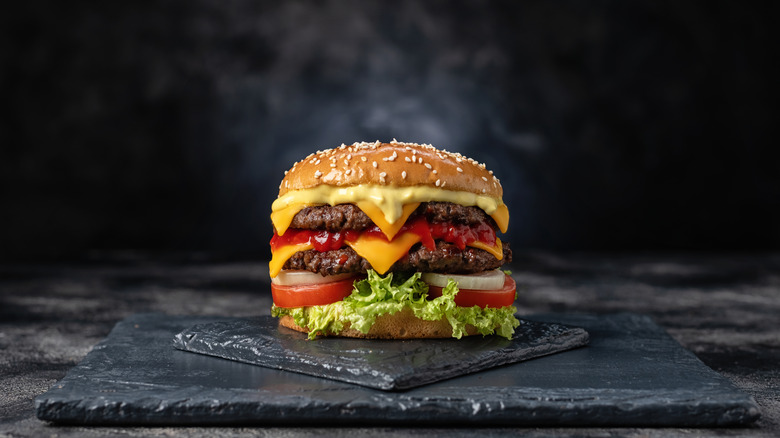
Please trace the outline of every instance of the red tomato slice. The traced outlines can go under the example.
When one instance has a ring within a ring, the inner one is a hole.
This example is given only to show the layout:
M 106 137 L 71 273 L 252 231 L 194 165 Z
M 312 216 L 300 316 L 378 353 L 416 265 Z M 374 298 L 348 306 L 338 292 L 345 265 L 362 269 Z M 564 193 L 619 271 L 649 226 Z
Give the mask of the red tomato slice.
M 356 277 L 328 283 L 287 286 L 276 285 L 272 283 L 271 287 L 274 304 L 279 307 L 289 308 L 318 305 L 326 305 L 342 300 L 351 294 L 353 289 L 353 283 Z
M 490 307 L 495 308 L 509 306 L 514 303 L 516 292 L 516 282 L 508 275 L 506 275 L 503 288 L 499 290 L 488 290 L 460 289 L 458 293 L 455 297 L 455 302 L 458 306 L 465 307 L 471 307 L 475 305 L 485 308 Z M 433 298 L 441 296 L 443 288 L 429 285 L 429 296 Z

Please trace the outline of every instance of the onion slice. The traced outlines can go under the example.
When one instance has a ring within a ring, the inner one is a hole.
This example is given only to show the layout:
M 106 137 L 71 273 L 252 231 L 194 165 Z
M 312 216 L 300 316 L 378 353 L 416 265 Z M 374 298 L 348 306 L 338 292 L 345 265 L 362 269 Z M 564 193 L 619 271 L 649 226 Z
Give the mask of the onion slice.
M 500 269 L 480 273 L 467 275 L 444 274 L 434 273 L 423 273 L 421 277 L 422 280 L 432 286 L 446 287 L 449 279 L 453 280 L 457 283 L 459 288 L 463 289 L 482 290 L 498 290 L 502 289 L 504 284 L 506 275 Z
M 356 275 L 352 273 L 326 276 L 320 274 L 301 270 L 282 270 L 277 276 L 272 278 L 272 283 L 281 286 L 291 286 L 311 284 L 322 284 L 334 282 L 346 279 Z

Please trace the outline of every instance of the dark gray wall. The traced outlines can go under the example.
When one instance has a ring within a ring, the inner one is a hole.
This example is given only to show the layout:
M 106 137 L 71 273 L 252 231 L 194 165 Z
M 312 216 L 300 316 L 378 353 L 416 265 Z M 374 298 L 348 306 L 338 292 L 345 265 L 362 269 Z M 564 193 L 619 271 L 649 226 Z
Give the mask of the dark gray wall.
M 778 8 L 771 2 L 448 2 L 334 2 L 182 1 L 156 2 L 33 2 L 3 7 L 0 17 L 0 194 L 0 258 L 72 257 L 96 249 L 199 250 L 266 255 L 271 230 L 268 213 L 284 168 L 314 150 L 360 140 L 402 140 L 431 143 L 485 161 L 502 179 L 512 218 L 508 239 L 515 247 L 586 250 L 645 249 L 777 249 L 780 245 L 780 166 L 775 158 L 778 107 L 776 49 Z

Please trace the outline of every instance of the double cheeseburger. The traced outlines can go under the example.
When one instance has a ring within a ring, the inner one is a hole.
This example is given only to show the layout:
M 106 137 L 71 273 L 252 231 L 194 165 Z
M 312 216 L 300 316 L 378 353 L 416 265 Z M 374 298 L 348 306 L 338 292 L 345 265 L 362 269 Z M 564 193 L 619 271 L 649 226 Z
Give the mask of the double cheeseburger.
M 312 339 L 318 335 L 393 339 L 454 337 L 496 334 L 510 339 L 519 322 L 514 316 L 516 287 L 511 277 L 499 269 L 512 258 L 509 245 L 498 238 L 497 232 L 507 232 L 508 210 L 502 199 L 503 191 L 499 180 L 478 161 L 426 145 L 394 142 L 357 143 L 317 152 L 294 164 L 286 173 L 272 208 L 273 236 L 271 240 L 272 259 L 269 263 L 273 297 L 272 315 L 279 317 L 281 326 L 307 333 Z

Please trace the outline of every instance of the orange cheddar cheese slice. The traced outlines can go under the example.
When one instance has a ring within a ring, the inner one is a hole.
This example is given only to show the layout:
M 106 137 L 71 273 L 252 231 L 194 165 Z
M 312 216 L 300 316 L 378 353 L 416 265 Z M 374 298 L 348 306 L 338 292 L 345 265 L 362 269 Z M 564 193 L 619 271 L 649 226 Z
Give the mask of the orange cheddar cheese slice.
M 494 256 L 499 260 L 503 260 L 503 249 L 501 240 L 498 238 L 496 238 L 496 242 L 494 246 L 491 246 L 483 242 L 475 241 L 467 245 L 475 248 L 484 250 L 488 252 Z
M 283 209 L 271 213 L 271 220 L 278 235 L 282 236 L 289 227 L 295 215 L 303 209 L 315 204 L 303 203 L 295 203 Z
M 282 269 L 287 260 L 297 252 L 309 250 L 314 248 L 313 244 L 309 243 L 300 243 L 302 244 L 286 245 L 276 248 L 276 250 L 272 251 L 272 258 L 269 264 L 270 277 L 276 277 Z
M 351 247 L 356 253 L 367 260 L 375 271 L 380 274 L 386 273 L 394 263 L 407 254 L 412 246 L 421 240 L 419 235 L 412 233 L 405 232 L 398 236 L 390 242 L 382 238 L 373 237 L 365 235 L 361 235 L 357 240 L 352 242 L 346 241 L 345 243 Z
M 372 221 L 384 233 L 388 240 L 392 240 L 394 237 L 406 222 L 408 218 L 417 208 L 420 204 L 419 202 L 406 204 L 402 207 L 402 214 L 393 224 L 387 221 L 383 212 L 374 202 L 368 201 L 361 201 L 356 204 Z
M 502 203 L 497 206 L 495 211 L 489 215 L 494 219 L 494 220 L 502 233 L 506 233 L 508 229 L 509 219 L 509 214 L 508 209 L 506 205 Z

